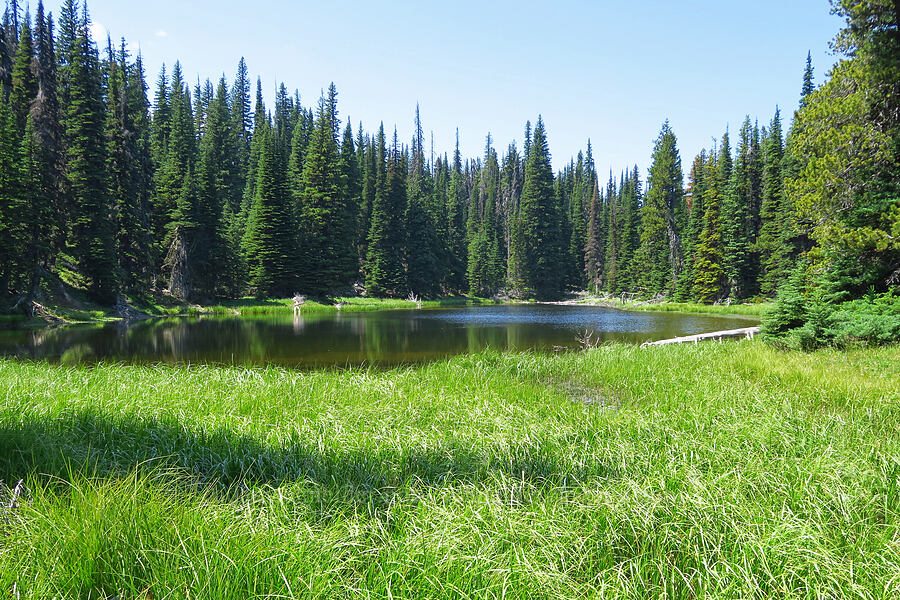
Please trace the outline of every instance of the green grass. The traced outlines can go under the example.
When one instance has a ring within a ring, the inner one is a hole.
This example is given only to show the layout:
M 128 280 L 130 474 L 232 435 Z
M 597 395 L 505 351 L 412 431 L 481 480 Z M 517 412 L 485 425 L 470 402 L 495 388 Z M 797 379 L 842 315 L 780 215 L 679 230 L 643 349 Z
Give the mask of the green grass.
M 758 341 L 640 349 L 617 345 L 561 355 L 485 353 L 414 368 L 302 372 L 278 368 L 131 366 L 64 367 L 0 360 L 0 477 L 9 485 L 24 476 L 31 496 L 0 519 L 0 589 L 29 598 L 589 598 L 897 598 L 900 584 L 900 347 L 806 354 L 778 352 Z
M 301 311 L 305 313 L 345 311 L 350 312 L 359 312 L 381 310 L 449 307 L 478 305 L 495 303 L 494 301 L 470 297 L 450 297 L 438 300 L 426 300 L 421 302 L 399 299 L 348 297 L 336 297 L 329 304 L 309 299 L 302 306 Z M 231 314 L 252 315 L 293 312 L 293 299 L 258 300 L 249 298 L 239 300 L 229 301 L 210 307 L 193 307 L 187 310 L 187 314 Z

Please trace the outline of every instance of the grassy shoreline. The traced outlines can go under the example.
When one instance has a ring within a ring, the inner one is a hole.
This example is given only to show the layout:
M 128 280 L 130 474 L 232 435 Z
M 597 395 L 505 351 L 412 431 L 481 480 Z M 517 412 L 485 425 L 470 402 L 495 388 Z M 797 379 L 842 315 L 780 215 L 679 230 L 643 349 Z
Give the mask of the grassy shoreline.
M 293 311 L 293 299 L 279 299 L 261 300 L 253 297 L 207 305 L 176 303 L 170 299 L 136 301 L 129 304 L 140 316 L 153 318 L 160 317 L 215 315 L 255 315 L 288 313 Z M 302 312 L 313 313 L 344 311 L 349 312 L 413 309 L 419 308 L 432 309 L 452 307 L 507 304 L 520 302 L 460 296 L 418 302 L 400 299 L 349 297 L 336 297 L 327 301 L 312 299 L 306 301 L 302 307 Z M 603 306 L 628 311 L 672 312 L 739 316 L 761 318 L 771 303 L 724 305 L 707 305 L 696 303 L 663 302 L 659 303 L 625 302 L 615 299 L 582 295 L 574 299 L 554 304 Z M 76 307 L 59 304 L 45 306 L 49 318 L 32 318 L 17 314 L 0 314 L 0 327 L 30 327 L 37 328 L 52 324 L 59 325 L 113 322 L 124 319 L 114 308 L 100 306 L 83 300 Z
M 0 590 L 17 589 L 23 598 L 70 597 L 574 598 L 595 597 L 892 598 L 900 594 L 900 360 L 900 347 L 804 353 L 779 352 L 756 340 L 731 343 L 641 349 L 620 344 L 564 355 L 482 353 L 406 369 L 299 372 L 280 368 L 129 366 L 57 367 L 42 363 L 0 361 L 0 478 L 9 484 L 23 476 L 31 493 L 0 527 Z

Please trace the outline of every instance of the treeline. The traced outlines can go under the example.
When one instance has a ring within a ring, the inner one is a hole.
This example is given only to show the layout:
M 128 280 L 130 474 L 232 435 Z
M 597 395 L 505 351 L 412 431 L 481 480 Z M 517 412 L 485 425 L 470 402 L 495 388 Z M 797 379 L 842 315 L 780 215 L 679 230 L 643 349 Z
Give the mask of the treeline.
M 428 151 L 417 107 L 413 140 L 406 144 L 380 126 L 373 132 L 341 125 L 333 83 L 314 106 L 306 106 L 281 83 L 272 108 L 266 107 L 259 78 L 252 99 L 252 79 L 242 58 L 235 78 L 187 85 L 180 63 L 162 71 L 151 94 L 140 55 L 131 58 L 124 41 L 115 46 L 108 39 L 101 54 L 90 37 L 87 7 L 76 0 L 65 0 L 57 24 L 39 1 L 34 20 L 14 0 L 6 6 L 0 47 L 0 294 L 35 297 L 53 276 L 85 287 L 100 303 L 163 289 L 182 299 L 198 301 L 221 297 L 343 294 L 361 286 L 369 296 L 503 295 L 553 300 L 574 289 L 711 301 L 771 295 L 818 240 L 811 233 L 817 225 L 800 211 L 789 191 L 810 158 L 804 146 L 783 135 L 779 112 L 765 127 L 745 119 L 733 150 L 726 131 L 716 147 L 702 153 L 691 162 L 686 189 L 676 138 L 666 121 L 656 141 L 645 186 L 636 166 L 601 184 L 589 145 L 559 173 L 553 173 L 545 123 L 526 124 L 523 148 L 512 143 L 500 154 L 488 134 L 483 157 L 463 160 L 458 145 L 451 156 Z M 809 59 L 800 102 L 804 108 L 813 90 Z

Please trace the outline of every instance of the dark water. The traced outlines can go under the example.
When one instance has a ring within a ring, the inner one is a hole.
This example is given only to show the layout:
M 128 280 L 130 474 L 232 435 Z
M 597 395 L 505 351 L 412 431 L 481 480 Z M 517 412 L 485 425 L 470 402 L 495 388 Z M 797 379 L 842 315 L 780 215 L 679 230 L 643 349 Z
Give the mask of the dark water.
M 579 347 L 585 330 L 593 333 L 593 340 L 631 343 L 754 325 L 754 320 L 711 315 L 629 312 L 589 306 L 516 305 L 427 310 L 403 310 L 253 317 L 198 317 L 149 320 L 127 327 L 121 324 L 53 328 L 33 331 L 15 330 L 0 331 L 0 355 L 42 359 L 61 363 L 95 362 L 102 360 L 143 363 L 157 362 L 297 365 L 309 367 L 370 364 L 387 365 L 430 361 L 461 353 L 476 352 L 484 349 L 549 351 Z

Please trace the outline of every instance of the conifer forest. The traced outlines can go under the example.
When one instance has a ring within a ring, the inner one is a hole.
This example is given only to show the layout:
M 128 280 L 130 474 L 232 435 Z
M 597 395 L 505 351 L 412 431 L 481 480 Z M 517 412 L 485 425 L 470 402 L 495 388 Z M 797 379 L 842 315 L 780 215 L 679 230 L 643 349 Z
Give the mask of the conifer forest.
M 849 23 L 833 44 L 844 56 L 817 88 L 810 59 L 798 65 L 799 104 L 764 117 L 747 116 L 738 129 L 712 132 L 718 141 L 695 157 L 681 157 L 674 128 L 662 122 L 646 177 L 635 165 L 606 175 L 595 168 L 590 140 L 558 173 L 551 168 L 550 132 L 540 116 L 524 125 L 524 143 L 502 146 L 487 133 L 482 156 L 462 157 L 458 147 L 434 153 L 416 107 L 414 138 L 403 141 L 386 125 L 342 123 L 334 84 L 317 99 L 302 99 L 282 82 L 272 107 L 263 102 L 263 83 L 241 58 L 233 78 L 188 85 L 181 63 L 163 67 L 151 86 L 140 55 L 131 55 L 124 40 L 91 40 L 89 8 L 76 0 L 65 0 L 57 19 L 39 1 L 33 15 L 16 0 L 6 3 L 0 45 L 0 292 L 5 298 L 34 297 L 56 276 L 84 287 L 99 304 L 161 290 L 188 302 L 225 298 L 364 293 L 374 297 L 432 297 L 461 294 L 552 300 L 576 290 L 713 303 L 774 296 L 792 276 L 843 300 L 897 288 L 900 277 L 900 120 L 896 7 L 887 2 L 833 2 Z

